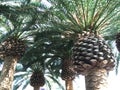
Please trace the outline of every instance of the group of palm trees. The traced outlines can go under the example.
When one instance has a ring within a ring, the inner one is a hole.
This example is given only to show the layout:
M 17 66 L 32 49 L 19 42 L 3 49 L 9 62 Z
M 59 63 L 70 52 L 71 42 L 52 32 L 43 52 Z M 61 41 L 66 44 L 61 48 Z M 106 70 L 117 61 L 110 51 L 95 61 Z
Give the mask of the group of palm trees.
M 101 90 L 106 89 L 107 77 L 107 73 L 115 67 L 115 61 L 113 53 L 110 47 L 106 42 L 108 40 L 116 40 L 117 46 L 119 51 L 119 32 L 120 26 L 119 28 L 120 14 L 120 0 L 48 0 L 52 7 L 48 7 L 44 4 L 42 4 L 36 0 L 36 2 L 32 2 L 32 0 L 23 0 L 19 6 L 14 6 L 6 4 L 0 4 L 0 29 L 4 29 L 4 31 L 0 33 L 0 43 L 1 41 L 0 50 L 0 57 L 4 63 L 0 78 L 0 90 L 12 90 L 12 84 L 13 80 L 17 80 L 14 82 L 19 82 L 18 84 L 14 85 L 13 89 L 16 90 L 22 83 L 25 80 L 32 86 L 34 87 L 34 90 L 40 90 L 38 89 L 46 84 L 51 88 L 51 84 L 46 76 L 53 80 L 60 86 L 61 90 L 65 90 L 61 84 L 57 79 L 57 78 L 61 77 L 65 82 L 66 86 L 66 90 L 74 90 L 72 83 L 76 76 L 81 74 L 85 76 L 86 90 Z M 30 71 L 21 75 L 15 75 L 13 74 L 20 72 L 15 70 L 16 63 L 21 63 L 23 67 L 22 70 L 24 73 L 30 67 Z M 5 2 L 5 0 L 2 1 Z

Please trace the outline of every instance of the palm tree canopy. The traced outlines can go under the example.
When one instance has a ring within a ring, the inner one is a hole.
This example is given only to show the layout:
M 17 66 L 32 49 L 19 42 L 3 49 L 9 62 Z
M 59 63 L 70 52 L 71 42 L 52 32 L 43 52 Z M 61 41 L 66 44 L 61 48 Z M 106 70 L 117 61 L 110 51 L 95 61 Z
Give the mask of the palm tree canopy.
M 118 19 L 120 14 L 119 7 L 120 1 L 118 0 L 63 0 L 48 0 L 53 4 L 53 8 L 55 7 L 54 11 L 55 11 L 54 13 L 56 17 L 54 17 L 59 19 L 60 20 L 55 19 L 58 21 L 54 21 L 52 22 L 57 22 L 53 24 L 57 25 L 55 24 L 58 23 L 58 25 L 61 25 L 61 29 L 68 30 L 70 30 L 81 33 L 83 31 L 87 31 L 95 33 L 101 33 L 106 32 L 103 30 L 108 30 L 109 27 L 112 27 L 116 22 L 117 24 L 119 20 Z M 114 21 L 114 22 L 111 21 L 115 20 Z M 61 21 L 61 23 L 58 22 Z M 110 32 L 111 30 L 109 28 Z M 112 31 L 116 31 L 115 32 L 117 31 L 113 30 Z

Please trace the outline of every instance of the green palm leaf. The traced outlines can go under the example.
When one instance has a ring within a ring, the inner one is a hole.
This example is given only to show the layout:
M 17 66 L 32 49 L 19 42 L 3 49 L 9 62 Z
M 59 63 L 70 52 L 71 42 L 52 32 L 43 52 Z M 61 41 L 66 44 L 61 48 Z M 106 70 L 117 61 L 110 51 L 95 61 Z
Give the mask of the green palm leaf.
M 78 29 L 80 33 L 81 29 L 82 31 L 99 32 L 102 30 L 103 30 L 107 27 L 106 26 L 112 25 L 112 23 L 110 23 L 118 13 L 119 11 L 119 6 L 120 2 L 118 0 L 112 1 L 114 0 L 103 1 L 105 0 L 100 1 L 102 0 L 83 0 L 85 1 L 81 0 L 63 0 L 65 1 L 61 0 L 57 1 L 58 0 L 49 0 L 54 3 L 56 9 L 55 10 L 55 16 L 59 18 L 61 20 L 60 16 L 64 17 L 64 19 L 61 19 L 67 22 L 65 23 L 70 23 L 76 27 L 76 32 Z M 60 15 L 57 15 L 59 11 Z M 64 25 L 61 25 L 61 29 L 62 27 Z M 58 24 L 59 26 L 59 23 Z

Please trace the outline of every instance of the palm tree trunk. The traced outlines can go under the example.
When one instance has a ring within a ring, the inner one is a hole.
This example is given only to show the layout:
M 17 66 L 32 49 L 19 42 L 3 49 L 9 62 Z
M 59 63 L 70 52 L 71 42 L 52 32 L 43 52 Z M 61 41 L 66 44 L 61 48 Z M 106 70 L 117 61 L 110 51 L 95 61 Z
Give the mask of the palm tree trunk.
M 73 85 L 72 80 L 66 80 L 65 82 L 66 86 L 66 90 L 73 90 Z
M 88 75 L 85 76 L 86 88 L 86 90 L 107 90 L 107 71 L 104 69 L 95 69 L 91 70 L 88 74 Z
M 14 76 L 15 67 L 17 63 L 17 58 L 9 57 L 7 57 L 4 59 L 4 63 L 3 68 L 1 72 L 0 81 L 0 90 L 12 90 L 12 84 Z
M 39 90 L 40 88 L 41 87 L 38 86 L 34 87 L 34 90 Z

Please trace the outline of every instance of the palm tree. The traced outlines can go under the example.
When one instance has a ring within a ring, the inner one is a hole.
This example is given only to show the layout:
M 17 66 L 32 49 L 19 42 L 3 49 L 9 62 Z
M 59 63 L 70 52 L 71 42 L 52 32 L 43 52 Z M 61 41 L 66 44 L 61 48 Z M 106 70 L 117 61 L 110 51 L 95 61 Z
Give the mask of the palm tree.
M 65 82 L 66 90 L 73 90 L 73 82 L 72 82 L 75 78 L 75 71 L 73 70 L 72 63 L 72 59 L 70 58 L 66 58 L 68 59 L 63 59 L 62 61 L 62 65 L 61 69 L 62 67 L 61 77 L 64 81 L 65 79 Z
M 71 40 L 68 38 L 64 39 L 63 37 L 67 37 L 66 32 L 64 32 L 64 33 L 58 30 L 57 32 L 56 29 L 57 28 L 52 28 L 50 24 L 49 26 L 51 27 L 45 29 L 45 31 L 35 33 L 37 34 L 35 40 L 36 43 L 34 48 L 32 49 L 34 50 L 31 49 L 32 52 L 29 52 L 27 57 L 24 59 L 22 63 L 26 66 L 26 65 L 29 66 L 33 63 L 38 62 L 43 60 L 45 61 L 48 57 L 49 61 L 45 62 L 47 69 L 52 73 L 56 74 L 57 77 L 61 74 L 61 77 L 64 81 L 65 79 L 66 86 L 66 90 L 70 90 L 72 89 L 68 87 L 72 87 L 72 81 L 75 77 L 75 73 L 72 66 L 71 55 L 71 47 L 73 44 L 72 40 Z M 41 57 L 41 59 L 33 60 L 29 58 L 28 57 L 31 56 Z M 62 72 L 60 73 L 60 70 L 62 70 Z M 45 63 L 41 64 L 44 65 L 44 64 Z M 59 43 L 60 42 L 62 43 Z
M 26 88 L 30 83 L 30 79 L 34 71 L 31 67 L 31 65 L 28 69 L 27 67 L 27 70 L 21 69 L 23 70 L 16 71 L 16 73 L 14 75 L 13 90 L 16 90 L 21 88 L 22 90 L 25 89 L 26 89 Z M 58 87 L 62 89 L 63 90 L 64 90 L 64 89 L 59 80 L 61 79 L 59 79 L 55 76 L 56 75 L 52 73 L 51 75 L 51 71 L 50 73 L 47 69 L 45 72 L 43 68 L 42 70 L 44 73 L 45 81 L 45 85 L 43 86 L 47 88 L 45 89 L 50 89 L 50 90 L 54 89 L 53 86 L 55 83 L 57 88 L 57 84 L 58 86 Z M 39 61 L 38 63 L 40 63 Z M 35 83 L 37 83 L 36 81 Z
M 72 89 L 73 87 L 72 81 L 74 80 L 75 76 L 75 71 L 73 69 L 71 55 L 71 48 L 73 44 L 72 39 L 69 38 L 67 34 L 66 36 L 66 32 L 61 32 L 60 30 L 56 31 L 56 28 L 54 28 L 50 26 L 50 28 L 48 28 L 48 32 L 46 29 L 45 33 L 47 34 L 46 38 L 47 36 L 49 40 L 48 42 L 49 42 L 48 48 L 47 46 L 45 51 L 48 51 L 46 52 L 53 55 L 50 57 L 51 59 L 50 61 L 52 62 L 58 60 L 60 60 L 61 69 L 60 67 L 61 73 L 60 72 L 61 76 L 61 77 L 64 81 L 65 79 L 65 82 L 66 90 L 74 90 Z M 37 38 L 40 38 L 40 34 L 38 32 Z M 51 67 L 59 67 L 57 66 L 53 64 Z M 59 70 L 60 69 L 56 70 L 59 71 Z M 58 62 L 59 64 L 59 61 Z M 52 71 L 52 68 L 51 69 Z
M 25 45 L 27 39 L 30 39 L 31 35 L 31 33 L 35 28 L 35 24 L 36 24 L 40 22 L 39 21 L 43 20 L 43 17 L 40 16 L 44 16 L 45 17 L 42 11 L 37 10 L 37 7 L 32 5 L 22 5 L 19 7 L 17 6 L 15 7 L 3 5 L 0 5 L 1 9 L 0 12 L 4 18 L 4 21 L 7 27 L 6 30 L 9 32 L 6 34 L 1 36 L 1 41 L 2 45 L 1 50 L 1 55 L 4 61 L 4 65 L 1 73 L 0 84 L 0 90 L 11 90 L 11 87 L 13 79 L 14 70 L 18 60 L 23 56 L 25 52 L 28 47 L 26 44 Z M 36 21 L 38 18 L 38 22 L 36 23 Z M 39 19 L 42 18 L 41 20 Z M 39 13 L 39 17 L 38 15 Z M 27 38 L 28 37 L 30 38 Z
M 119 11 L 118 6 L 119 8 L 120 1 L 116 0 L 115 1 L 111 0 L 105 0 L 107 1 L 101 0 L 68 0 L 58 0 L 60 1 L 54 0 L 50 0 L 53 5 L 53 9 L 55 6 L 54 13 L 56 21 L 55 19 L 51 20 L 55 27 L 58 27 L 57 30 L 60 29 L 64 31 L 69 30 L 73 32 L 76 36 L 76 40 L 74 40 L 75 43 L 73 47 L 73 55 L 72 55 L 74 62 L 75 69 L 77 72 L 77 73 L 85 75 L 86 81 L 86 89 L 89 90 L 98 90 L 102 89 L 103 90 L 102 85 L 104 88 L 105 83 L 106 85 L 107 72 L 113 69 L 115 65 L 115 61 L 111 50 L 107 44 L 106 44 L 104 39 L 102 38 L 103 32 L 113 25 L 114 24 L 110 22 L 115 19 L 114 18 L 118 17 Z M 117 19 L 115 22 L 118 21 Z
M 58 84 L 62 90 L 64 90 L 63 86 L 60 83 L 57 79 L 60 77 L 60 66 L 61 66 L 59 61 L 59 57 L 56 55 L 55 57 L 54 55 L 56 51 L 55 50 L 57 49 L 55 49 L 56 44 L 55 44 L 58 39 L 51 39 L 52 37 L 50 36 L 55 35 L 53 36 L 57 35 L 56 32 L 52 31 L 50 31 L 44 30 L 46 31 L 36 32 L 35 40 L 34 38 L 34 44 L 25 54 L 25 55 L 20 62 L 21 64 L 22 62 L 24 69 L 25 67 L 25 70 L 31 66 L 36 63 L 40 63 L 41 64 L 36 66 L 39 67 L 41 66 L 42 68 L 43 73 L 44 71 L 44 74 L 46 81 L 45 85 L 46 83 L 50 88 L 51 90 L 52 88 L 51 89 L 52 85 L 53 84 L 49 84 L 52 83 L 48 80 L 51 80 Z M 18 82 L 18 86 L 19 84 L 21 85 L 20 83 L 23 83 L 21 82 L 19 83 Z M 37 70 L 33 70 L 33 72 L 35 71 Z M 34 78 L 37 78 L 37 76 L 35 75 L 36 77 Z M 31 77 L 27 78 L 30 79 L 30 78 Z M 15 88 L 17 86 L 16 84 Z M 36 83 L 38 82 L 33 82 Z M 29 74 L 31 74 L 30 72 Z M 21 81 L 22 79 L 23 79 L 22 77 Z M 35 81 L 34 79 L 33 81 Z M 30 83 L 29 81 L 28 83 Z
M 30 78 L 30 85 L 34 87 L 34 90 L 39 90 L 40 87 L 44 86 L 45 82 L 45 79 L 44 74 L 42 70 L 41 65 L 40 63 L 34 63 L 32 66 L 33 72 Z

